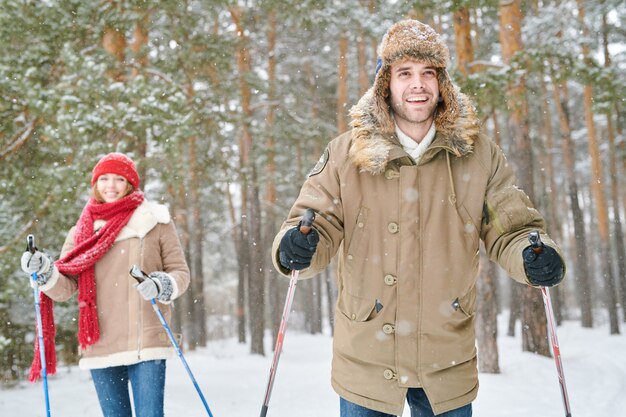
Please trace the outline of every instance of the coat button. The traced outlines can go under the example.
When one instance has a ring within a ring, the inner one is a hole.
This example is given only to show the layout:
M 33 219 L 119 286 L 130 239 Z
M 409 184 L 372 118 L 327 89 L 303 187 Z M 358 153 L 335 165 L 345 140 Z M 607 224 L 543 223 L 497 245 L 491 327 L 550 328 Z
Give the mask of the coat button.
M 364 223 L 363 222 L 359 222 L 358 225 L 359 228 L 363 228 L 364 227 Z
M 348 254 L 347 258 L 348 260 L 352 260 L 353 259 L 353 255 L 349 254 Z
M 394 372 L 391 370 L 390 369 L 386 369 L 383 374 L 383 375 L 386 380 L 390 380 L 394 378 L 395 376 Z
M 352 321 L 353 320 L 356 320 L 356 314 L 353 313 L 351 316 Z
M 389 286 L 394 285 L 397 281 L 396 277 L 390 274 L 388 274 L 384 276 L 384 280 L 385 284 Z
M 391 324 L 388 323 L 384 324 L 382 328 L 383 332 L 384 333 L 388 335 L 393 334 L 395 330 L 394 326 Z
M 399 229 L 398 223 L 392 222 L 388 224 L 388 231 L 393 234 L 397 233 Z

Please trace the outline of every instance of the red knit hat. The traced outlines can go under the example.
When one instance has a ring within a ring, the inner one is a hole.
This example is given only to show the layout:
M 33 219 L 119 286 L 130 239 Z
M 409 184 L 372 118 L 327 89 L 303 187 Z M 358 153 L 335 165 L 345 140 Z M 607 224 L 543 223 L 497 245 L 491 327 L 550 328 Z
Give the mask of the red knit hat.
M 140 180 L 134 162 L 129 157 L 124 154 L 115 152 L 106 155 L 100 159 L 93 169 L 91 182 L 92 186 L 95 184 L 99 176 L 109 173 L 120 175 L 127 179 L 130 184 L 134 186 L 135 190 L 139 188 Z

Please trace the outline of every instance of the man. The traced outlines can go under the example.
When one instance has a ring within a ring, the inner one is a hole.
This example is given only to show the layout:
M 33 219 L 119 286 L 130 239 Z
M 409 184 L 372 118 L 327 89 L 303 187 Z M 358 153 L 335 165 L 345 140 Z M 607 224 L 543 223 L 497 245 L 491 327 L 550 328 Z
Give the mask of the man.
M 515 280 L 535 286 L 553 286 L 562 280 L 565 267 L 553 241 L 544 233 L 544 221 L 523 192 L 514 185 L 514 176 L 498 146 L 481 134 L 478 120 L 469 99 L 452 83 L 446 70 L 450 53 L 438 34 L 430 27 L 412 19 L 393 24 L 384 37 L 379 48 L 380 63 L 373 86 L 351 111 L 352 130 L 331 141 L 317 165 L 313 168 L 273 245 L 274 266 L 286 275 L 292 270 L 300 270 L 303 279 L 322 271 L 338 251 L 338 299 L 336 307 L 332 379 L 333 388 L 340 396 L 341 417 L 372 417 L 401 415 L 406 398 L 413 417 L 438 415 L 460 417 L 471 416 L 471 402 L 476 398 L 478 386 L 474 325 L 477 271 L 479 263 L 479 239 L 483 240 L 489 257 L 500 264 Z M 296 225 L 307 207 L 317 212 L 313 231 L 305 236 Z M 546 245 L 538 256 L 529 247 L 528 234 L 537 229 Z

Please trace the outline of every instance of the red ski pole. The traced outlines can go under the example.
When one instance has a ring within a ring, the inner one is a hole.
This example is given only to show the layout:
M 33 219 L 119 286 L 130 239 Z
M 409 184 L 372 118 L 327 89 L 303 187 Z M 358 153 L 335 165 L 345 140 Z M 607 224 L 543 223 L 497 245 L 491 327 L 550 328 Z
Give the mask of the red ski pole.
M 559 344 L 556 331 L 555 318 L 550 297 L 549 288 L 545 287 L 541 287 L 541 288 L 548 326 L 548 336 L 551 343 L 559 381 L 566 417 L 572 417 L 570 406 L 561 358 Z M 533 251 L 537 254 L 541 253 L 543 249 L 543 245 L 538 232 L 534 231 L 529 234 L 529 239 Z
M 299 274 L 299 270 L 292 270 L 290 281 L 276 342 L 273 359 L 270 370 L 269 378 L 266 390 L 265 397 L 260 416 L 265 417 L 267 413 L 272 390 L 276 374 L 277 367 L 282 350 L 288 319 L 293 301 Z M 307 209 L 299 226 L 300 233 L 307 235 L 310 231 L 315 218 L 315 212 L 311 209 Z

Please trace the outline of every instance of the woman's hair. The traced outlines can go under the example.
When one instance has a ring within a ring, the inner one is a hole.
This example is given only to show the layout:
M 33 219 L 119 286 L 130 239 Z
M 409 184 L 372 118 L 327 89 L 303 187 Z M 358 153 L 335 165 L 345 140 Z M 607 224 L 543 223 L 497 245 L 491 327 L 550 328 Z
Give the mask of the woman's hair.
M 92 185 L 92 195 L 97 202 L 100 203 L 104 203 L 105 201 L 97 189 L 97 184 Z M 127 187 L 124 196 L 125 197 L 134 192 L 134 188 L 132 184 L 129 182 L 127 182 Z

